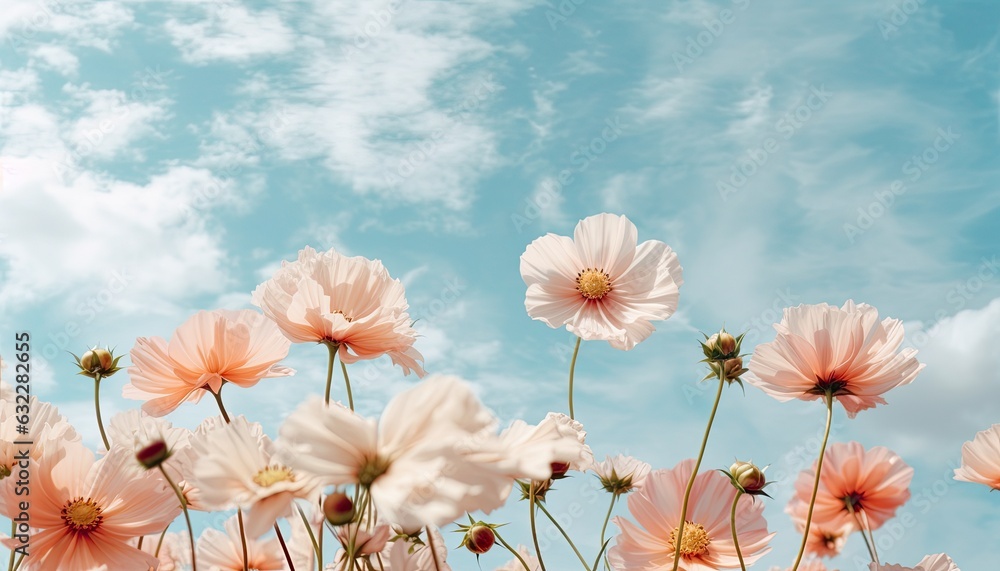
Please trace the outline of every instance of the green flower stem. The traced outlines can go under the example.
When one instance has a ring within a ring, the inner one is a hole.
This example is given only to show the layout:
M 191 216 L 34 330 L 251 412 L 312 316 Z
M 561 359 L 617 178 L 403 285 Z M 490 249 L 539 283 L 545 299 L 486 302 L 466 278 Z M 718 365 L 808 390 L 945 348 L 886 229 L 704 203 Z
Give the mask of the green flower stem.
M 743 491 L 738 491 L 732 505 L 731 516 L 731 529 L 732 537 L 740 565 L 742 571 L 746 571 L 746 567 L 743 558 L 739 545 L 736 523 L 736 513 L 737 505 L 743 494 Z
M 94 378 L 95 382 L 95 405 L 97 422 L 102 440 L 106 450 L 110 450 L 110 443 L 107 437 L 103 423 L 100 404 L 100 383 L 102 379 L 100 373 L 96 373 Z
M 833 397 L 832 392 L 825 393 L 825 401 L 827 412 L 825 432 L 817 462 L 816 471 L 813 488 L 803 533 L 803 537 L 799 551 L 791 571 L 797 571 L 802 560 L 808 543 L 810 527 L 821 477 L 822 469 L 826 450 L 832 424 Z
M 524 567 L 525 571 L 532 571 L 527 563 L 517 551 L 503 539 L 498 531 L 495 528 L 493 531 L 495 536 L 500 543 L 509 551 L 510 551 L 521 564 Z
M 563 536 L 579 559 L 586 571 L 591 571 L 589 566 L 567 533 L 552 515 L 548 511 L 543 504 L 539 503 L 538 506 L 540 510 L 544 513 Z
M 426 527 L 428 539 L 427 537 L 427 545 L 429 546 L 434 564 L 435 571 L 440 571 L 440 566 L 436 549 L 432 535 L 432 532 L 430 526 Z
M 345 382 L 347 395 L 349 403 L 349 407 L 353 412 L 354 408 L 354 404 L 350 380 L 347 369 L 346 365 L 341 358 L 341 367 L 343 375 Z
M 183 493 L 180 489 L 173 481 L 168 474 L 161 463 L 158 467 L 160 471 L 177 496 L 184 514 L 189 533 L 189 538 L 191 551 L 192 565 L 192 571 L 197 571 L 195 547 L 193 531 L 186 499 Z
M 237 514 L 238 518 L 238 523 L 240 534 L 242 551 L 243 571 L 249 571 L 248 553 L 248 549 L 246 535 L 242 510 L 238 508 Z
M 329 405 L 332 385 L 332 380 L 334 363 L 339 349 L 339 344 L 331 341 L 326 341 L 323 343 L 327 346 L 329 354 L 326 382 L 325 395 L 325 404 Z
M 595 560 L 593 567 L 594 571 L 598 569 L 601 558 L 603 555 L 606 548 L 606 533 L 607 527 L 617 500 L 619 496 L 618 494 L 612 494 L 612 499 L 603 524 L 600 539 L 601 550 Z
M 683 531 L 687 514 L 691 493 L 702 462 L 716 414 L 719 406 L 723 389 L 725 385 L 725 374 L 724 367 L 719 367 L 719 384 L 714 401 L 696 462 L 688 482 L 682 504 L 681 515 L 676 534 L 673 571 L 677 571 L 679 567 L 683 537 Z
M 295 571 L 295 567 L 291 556 L 287 546 L 277 522 L 275 522 L 274 527 L 275 532 L 289 566 L 290 571 Z
M 575 369 L 578 355 L 582 341 L 582 337 L 577 337 L 570 365 L 568 399 L 569 397 L 569 414 L 571 419 L 575 419 L 573 400 Z
M 14 567 L 15 559 L 15 551 L 11 547 L 9 557 L 8 571 L 13 571 Z M 12 518 L 11 523 L 11 530 L 10 537 L 13 538 L 17 531 L 17 525 Z
M 533 480 L 529 485 L 529 517 L 533 543 L 541 571 L 546 571 L 539 544 L 537 532 L 536 518 L 535 484 Z
M 224 380 L 222 385 L 221 385 L 218 393 L 214 392 L 209 389 L 216 401 L 220 410 L 222 416 L 227 424 L 231 423 L 230 417 L 225 408 L 223 403 L 222 398 L 221 392 L 225 382 Z
M 164 529 L 159 538 L 156 549 L 153 556 L 157 558 L 162 547 L 164 540 L 169 528 L 169 524 L 168 527 Z
M 314 552 L 317 557 L 318 571 L 323 571 L 322 566 L 322 557 L 318 543 L 314 532 L 303 509 L 297 504 L 294 505 L 307 531 L 313 546 Z
M 869 542 L 869 538 L 866 532 L 867 526 L 864 525 L 858 516 L 858 512 L 853 509 L 853 503 L 849 500 L 846 502 L 846 506 L 857 524 L 861 533 L 870 557 L 874 563 L 878 564 L 878 558 L 876 552 L 874 551 L 873 544 L 874 540 L 872 536 L 872 543 Z

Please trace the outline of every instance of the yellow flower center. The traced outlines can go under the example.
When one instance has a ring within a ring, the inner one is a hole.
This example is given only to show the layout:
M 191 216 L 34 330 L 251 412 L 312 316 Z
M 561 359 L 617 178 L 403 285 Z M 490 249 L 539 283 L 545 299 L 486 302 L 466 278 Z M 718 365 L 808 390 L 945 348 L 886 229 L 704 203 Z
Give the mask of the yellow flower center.
M 67 502 L 61 511 L 61 516 L 67 526 L 74 532 L 89 532 L 98 528 L 103 521 L 102 510 L 93 500 L 89 498 L 85 500 L 81 498 Z
M 582 296 L 590 300 L 598 300 L 602 298 L 612 291 L 612 287 L 610 275 L 606 273 L 603 269 L 599 270 L 590 268 L 578 273 L 576 280 L 577 288 Z
M 2 480 L 7 477 L 11 475 L 12 471 L 11 470 L 8 466 L 4 464 L 0 464 L 0 480 Z
M 680 544 L 680 552 L 681 556 L 690 557 L 701 556 L 708 552 L 708 548 L 710 541 L 706 530 L 702 525 L 688 521 L 686 521 L 684 526 L 683 533 Z M 677 529 L 675 528 L 671 533 L 669 541 L 672 549 L 676 550 L 676 537 Z
M 295 480 L 295 476 L 289 468 L 282 466 L 271 466 L 259 471 L 253 478 L 254 483 L 265 488 L 269 487 L 277 483 L 287 481 L 292 482 Z
M 346 315 L 343 311 L 338 309 L 338 310 L 333 311 L 334 314 L 339 314 L 349 323 L 353 321 L 353 318 Z

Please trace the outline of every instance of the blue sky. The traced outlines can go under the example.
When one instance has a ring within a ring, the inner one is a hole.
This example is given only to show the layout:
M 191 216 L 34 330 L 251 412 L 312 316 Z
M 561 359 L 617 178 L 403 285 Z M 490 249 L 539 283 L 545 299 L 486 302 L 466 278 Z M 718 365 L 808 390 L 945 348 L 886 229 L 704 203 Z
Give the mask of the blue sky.
M 746 348 L 770 339 L 782 306 L 861 300 L 902 321 L 927 368 L 912 385 L 888 394 L 889 406 L 837 419 L 834 438 L 892 447 L 917 469 L 908 510 L 917 520 L 880 550 L 887 561 L 914 565 L 924 554 L 947 551 L 964 570 L 986 569 L 994 561 L 1000 497 L 947 476 L 964 442 L 1000 419 L 995 341 L 1000 330 L 1000 153 L 999 8 L 993 1 L 706 2 L 602 3 L 595 0 L 462 2 L 414 0 L 258 2 L 7 0 L 0 18 L 0 315 L 1 353 L 12 351 L 14 330 L 30 330 L 36 339 L 36 394 L 59 405 L 93 446 L 97 440 L 88 383 L 72 374 L 68 354 L 99 342 L 128 350 L 138 336 L 167 335 L 197 309 L 246 306 L 253 288 L 305 244 L 380 259 L 405 282 L 428 371 L 462 374 L 502 418 L 537 422 L 548 410 L 563 410 L 570 335 L 527 318 L 517 260 L 527 244 L 547 232 L 569 235 L 578 219 L 603 211 L 626 214 L 638 225 L 640 240 L 661 239 L 677 250 L 685 272 L 678 313 L 631 353 L 588 342 L 580 354 L 577 411 L 598 457 L 625 451 L 663 468 L 695 454 L 711 394 L 697 385 L 700 330 L 749 330 Z M 813 459 L 807 447 L 821 428 L 824 413 L 816 403 L 779 403 L 750 388 L 727 391 L 705 465 L 716 468 L 747 456 L 790 478 Z M 304 392 L 321 390 L 325 350 L 296 345 L 287 362 L 300 373 L 231 395 L 231 409 L 263 422 L 271 434 Z M 606 503 L 589 492 L 590 476 L 562 485 L 551 506 L 571 518 L 570 532 L 592 552 Z M 390 396 L 414 382 L 386 366 L 361 366 L 360 408 L 375 415 Z M 796 538 L 782 510 L 791 488 L 781 484 L 765 515 L 778 535 L 761 567 L 790 564 Z M 124 372 L 104 386 L 107 414 L 137 405 L 119 397 Z M 178 410 L 170 420 L 191 427 L 213 410 L 208 402 Z M 520 504 L 494 520 L 514 520 L 505 536 L 527 543 Z M 551 540 L 547 560 L 557 569 L 576 564 L 562 544 Z M 864 549 L 855 535 L 838 567 L 853 570 Z M 473 559 L 454 553 L 457 569 L 475 569 Z M 492 554 L 482 559 L 484 570 L 506 559 Z

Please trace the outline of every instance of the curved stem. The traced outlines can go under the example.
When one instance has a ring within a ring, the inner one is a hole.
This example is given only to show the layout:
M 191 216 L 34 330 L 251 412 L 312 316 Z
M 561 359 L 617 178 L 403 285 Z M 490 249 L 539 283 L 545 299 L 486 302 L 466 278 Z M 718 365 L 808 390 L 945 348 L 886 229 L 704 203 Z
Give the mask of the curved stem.
M 567 533 L 552 515 L 548 511 L 543 504 L 539 504 L 538 507 L 549 519 L 566 540 L 582 564 L 585 570 L 590 571 L 590 567 L 589 566 Z
M 238 525 L 240 533 L 241 543 L 242 549 L 243 571 L 249 571 L 248 553 L 248 549 L 245 529 L 242 511 L 239 507 L 237 512 L 238 520 Z
M 536 492 L 535 486 L 535 482 L 531 481 L 529 485 L 529 517 L 533 543 L 541 571 L 546 571 L 539 544 L 537 532 L 536 519 L 536 500 L 535 496 Z
M 303 509 L 296 502 L 295 507 L 307 531 L 314 549 L 314 553 L 317 557 L 318 571 L 322 571 L 322 558 L 317 540 L 314 532 Z
M 429 546 L 434 564 L 435 571 L 440 571 L 440 566 L 438 557 L 434 543 L 435 544 L 432 534 L 430 526 L 426 527 L 428 538 L 427 545 Z
M 736 523 L 736 511 L 738 503 L 744 493 L 742 491 L 738 491 L 732 505 L 731 516 L 731 532 L 734 545 L 740 565 L 741 571 L 746 571 L 746 567 L 743 558 L 739 544 Z
M 293 562 L 289 551 L 285 541 L 278 525 L 275 521 L 274 528 L 275 532 L 280 545 L 282 549 L 289 566 L 290 571 L 295 571 L 295 567 Z
M 158 467 L 164 478 L 174 491 L 180 502 L 185 518 L 189 533 L 189 539 L 191 551 L 192 565 L 192 571 L 197 571 L 195 547 L 193 531 L 186 499 L 179 487 L 175 484 L 166 471 L 161 463 Z
M 814 511 L 816 497 L 818 492 L 826 449 L 832 424 L 832 416 L 833 396 L 831 392 L 827 392 L 825 396 L 825 400 L 827 408 L 827 415 L 824 436 L 817 462 L 814 483 L 806 520 L 803 532 L 803 537 L 799 551 L 791 571 L 797 571 L 805 552 L 809 537 L 809 532 Z
M 332 385 L 332 380 L 334 363 L 340 345 L 331 341 L 327 341 L 323 343 L 327 346 L 329 354 L 325 392 L 325 404 L 329 405 Z
M 14 565 L 14 571 L 18 571 L 16 570 L 19 569 L 20 565 L 26 556 L 22 553 L 18 558 L 15 564 Z
M 877 549 L 877 545 L 875 540 L 873 530 L 870 525 L 866 512 L 862 508 L 861 515 L 864 522 L 864 528 L 868 530 L 868 533 L 871 540 L 871 544 L 875 563 L 879 565 L 879 557 Z
M 606 547 L 606 530 L 618 498 L 618 494 L 613 494 L 612 499 L 603 524 L 600 539 L 601 550 L 595 560 L 593 567 L 594 571 L 598 570 L 599 563 Z
M 673 567 L 673 571 L 677 571 L 680 561 L 683 538 L 683 529 L 685 524 L 691 493 L 703 459 L 709 437 L 720 402 L 723 389 L 725 385 L 725 376 L 724 367 L 720 367 L 719 378 L 719 384 L 696 462 L 688 482 L 682 504 L 681 514 L 675 537 L 675 549 Z
M 527 563 L 519 553 L 510 545 L 504 540 L 496 529 L 493 530 L 495 536 L 500 543 L 509 551 L 510 551 L 521 564 L 524 567 L 525 571 L 532 571 Z
M 220 410 L 222 416 L 227 424 L 231 423 L 231 420 L 224 406 L 222 399 L 221 392 L 223 384 L 220 388 L 218 393 L 209 390 L 212 394 L 216 401 Z
M 100 403 L 100 393 L 99 389 L 102 376 L 98 373 L 94 376 L 95 384 L 95 405 L 97 422 L 102 440 L 106 449 L 110 451 L 110 443 L 107 437 L 103 424 Z
M 575 419 L 573 400 L 574 379 L 575 373 L 575 368 L 579 351 L 581 345 L 582 339 L 581 337 L 577 337 L 570 365 L 569 382 L 569 414 L 571 419 Z
M 347 395 L 349 403 L 349 407 L 353 412 L 354 408 L 354 404 L 350 380 L 347 369 L 346 365 L 341 358 L 341 367 L 343 375 L 345 382 Z
M 858 512 L 853 509 L 853 501 L 852 503 L 849 499 L 845 504 L 849 512 L 853 517 L 861 533 L 870 557 L 871 557 L 873 562 L 877 564 L 878 560 L 877 556 L 873 549 L 872 543 L 869 542 L 868 536 L 866 533 L 866 527 L 858 516 Z
M 165 536 L 169 528 L 169 524 L 168 527 L 164 529 L 159 538 L 156 549 L 153 555 L 157 558 L 159 557 L 159 553 L 162 547 L 163 541 L 164 543 Z
M 8 571 L 13 571 L 15 559 L 15 551 L 13 547 L 11 547 L 10 550 L 8 567 Z M 17 531 L 17 526 L 16 522 L 12 518 L 11 523 L 11 530 L 10 537 L 13 538 Z

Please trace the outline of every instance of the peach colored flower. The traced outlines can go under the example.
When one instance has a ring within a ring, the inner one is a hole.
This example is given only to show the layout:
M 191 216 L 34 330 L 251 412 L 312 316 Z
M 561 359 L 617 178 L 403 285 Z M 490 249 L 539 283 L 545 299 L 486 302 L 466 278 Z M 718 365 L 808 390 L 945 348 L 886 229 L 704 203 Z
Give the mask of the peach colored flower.
M 881 395 L 893 388 L 911 383 L 924 365 L 917 361 L 915 348 L 899 349 L 904 339 L 903 325 L 899 320 L 887 318 L 879 322 L 877 309 L 865 304 L 856 304 L 849 300 L 840 309 L 827 304 L 803 305 L 785 309 L 782 321 L 775 325 L 777 335 L 775 341 L 757 346 L 749 365 L 748 382 L 780 401 L 821 399 L 829 391 L 844 407 L 851 419 L 860 411 L 886 403 Z
M 180 513 L 180 507 L 172 491 L 162 481 L 134 471 L 125 466 L 131 459 L 124 450 L 116 448 L 96 462 L 93 453 L 78 442 L 65 442 L 59 448 L 49 447 L 38 462 L 30 460 L 31 486 L 31 524 L 33 528 L 29 553 L 22 568 L 33 571 L 88 571 L 102 564 L 112 565 L 116 569 L 145 569 L 158 563 L 156 559 L 128 544 L 131 538 L 162 532 Z M 16 517 L 23 497 L 16 495 L 14 485 L 0 488 L 0 515 Z
M 381 556 L 385 571 L 451 571 L 452 567 L 446 562 L 448 548 L 442 536 L 437 528 L 431 528 L 432 534 L 420 543 L 414 542 L 401 538 L 387 544 Z
M 927 555 L 917 566 L 912 568 L 899 565 L 881 565 L 874 563 L 869 564 L 870 571 L 960 571 L 956 564 L 945 554 Z
M 814 524 L 826 529 L 838 529 L 843 526 L 853 525 L 858 530 L 858 523 L 848 509 L 848 502 L 852 505 L 862 523 L 867 519 L 868 530 L 876 530 L 895 515 L 896 510 L 910 498 L 909 486 L 914 472 L 898 455 L 884 447 L 875 447 L 867 451 L 857 442 L 831 444 L 827 451 L 816 499 L 813 518 Z M 808 503 L 812 494 L 815 477 L 815 461 L 812 468 L 801 471 L 795 483 L 796 495 L 792 501 Z
M 615 457 L 607 456 L 605 461 L 593 464 L 592 469 L 599 478 L 604 489 L 610 493 L 623 494 L 639 489 L 651 470 L 651 466 L 632 457 L 619 454 Z
M 17 407 L 24 404 L 24 394 L 16 395 L 12 392 L 9 399 L 0 399 L 0 475 L 5 477 L 0 479 L 1 483 L 7 475 L 16 470 L 16 456 L 26 447 L 14 444 L 15 441 L 28 441 L 34 444 L 27 448 L 29 457 L 38 461 L 46 450 L 53 445 L 58 448 L 65 442 L 79 442 L 81 437 L 54 405 L 31 396 L 27 398 L 28 411 L 27 432 L 23 434 L 19 432 L 20 421 Z
M 289 339 L 295 342 L 322 342 L 338 344 L 340 359 L 346 364 L 387 355 L 408 374 L 412 371 L 423 377 L 422 356 L 413 346 L 416 337 L 401 282 L 392 278 L 380 261 L 357 257 L 346 257 L 332 249 L 324 253 L 318 253 L 310 247 L 305 247 L 294 262 L 284 261 L 271 279 L 258 286 L 253 293 L 252 302 L 274 321 Z
M 225 533 L 212 529 L 205 529 L 196 544 L 198 565 L 200 570 L 204 566 L 211 571 L 243 571 L 244 563 L 242 543 L 237 517 L 228 518 L 224 525 Z M 277 538 L 259 539 L 247 537 L 247 566 L 258 571 L 285 571 L 288 566 Z
M 156 571 L 184 571 L 189 568 L 191 561 L 191 555 L 190 544 L 187 531 L 176 533 L 169 533 L 163 536 L 162 545 L 160 541 L 161 533 L 142 536 L 142 546 L 138 547 L 139 538 L 133 538 L 128 544 L 136 547 L 149 555 L 154 556 L 159 548 L 159 553 L 157 558 L 160 567 L 156 567 Z
M 184 401 L 198 402 L 206 389 L 218 394 L 224 381 L 246 388 L 255 385 L 261 378 L 289 376 L 295 371 L 276 364 L 287 356 L 290 344 L 273 323 L 261 314 L 250 310 L 198 312 L 177 329 L 169 342 L 160 337 L 138 338 L 130 354 L 133 364 L 128 370 L 131 382 L 123 387 L 123 397 L 146 401 L 141 408 L 151 416 L 163 416 L 174 410 Z
M 530 571 L 541 571 L 541 567 L 538 558 L 531 554 L 531 553 L 524 545 L 518 545 L 518 553 L 527 565 Z M 497 569 L 494 571 L 524 571 L 524 565 L 516 557 Z
M 569 331 L 585 340 L 605 340 L 618 349 L 629 350 L 649 336 L 655 329 L 651 322 L 668 319 L 676 310 L 683 278 L 677 255 L 664 243 L 651 240 L 637 245 L 637 228 L 628 218 L 605 213 L 589 217 L 579 222 L 572 239 L 550 233 L 533 241 L 521 256 L 520 267 L 521 275 L 528 287 L 525 304 L 528 315 L 554 328 L 566 326 Z
M 450 522 L 466 512 L 499 508 L 506 498 L 500 485 L 491 483 L 485 491 L 481 477 L 490 471 L 473 461 L 479 445 L 494 449 L 496 419 L 482 405 L 466 383 L 454 377 L 434 375 L 392 399 L 377 422 L 363 417 L 339 405 L 326 406 L 318 397 L 308 400 L 289 416 L 281 427 L 278 445 L 282 456 L 292 468 L 317 475 L 324 485 L 359 485 L 368 487 L 380 518 L 408 530 Z
M 291 515 L 294 498 L 317 501 L 319 496 L 319 481 L 310 475 L 300 473 L 284 465 L 275 455 L 275 448 L 259 423 L 251 423 L 243 416 L 233 417 L 232 423 L 197 436 L 191 441 L 197 455 L 191 479 L 193 486 L 201 491 L 200 500 L 209 508 L 219 510 L 240 507 L 245 511 L 245 529 L 248 537 L 259 537 L 272 528 L 278 518 Z
M 346 549 L 353 539 L 354 545 L 354 552 L 360 568 L 366 568 L 364 561 L 370 556 L 384 551 L 391 536 L 395 535 L 389 526 L 384 524 L 375 525 L 372 529 L 368 529 L 367 522 L 361 524 L 353 523 L 336 527 L 334 531 L 335 537 L 344 548 L 338 550 L 334 559 L 335 567 L 343 568 L 347 555 Z
M 846 544 L 848 538 L 857 528 L 854 522 L 844 524 L 838 527 L 827 527 L 814 520 L 811 524 L 809 530 L 809 538 L 806 545 L 806 552 L 821 557 L 834 557 L 840 554 Z M 789 513 L 800 535 L 803 531 L 808 513 L 808 502 L 797 497 L 793 497 L 786 508 L 785 513 Z
M 645 479 L 641 489 L 628 496 L 628 509 L 639 525 L 618 516 L 613 520 L 621 531 L 607 555 L 612 567 L 618 571 L 656 571 L 673 569 L 676 536 L 684 493 L 695 463 L 693 459 L 681 461 L 674 469 L 653 471 Z M 713 571 L 718 569 L 739 567 L 739 563 L 731 535 L 730 511 L 737 492 L 728 477 L 714 470 L 700 473 L 695 479 L 681 543 L 681 568 L 687 571 Z M 741 552 L 746 563 L 751 564 L 769 551 L 768 543 L 774 534 L 769 534 L 763 514 L 764 504 L 744 497 L 738 504 L 736 520 Z
M 996 490 L 1000 490 L 1000 424 L 995 424 L 991 428 L 977 433 L 973 441 L 967 442 L 962 447 L 962 464 L 960 468 L 954 470 L 954 476 L 956 480 L 983 484 Z

